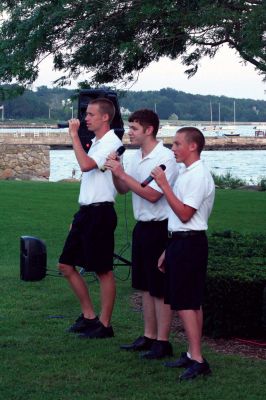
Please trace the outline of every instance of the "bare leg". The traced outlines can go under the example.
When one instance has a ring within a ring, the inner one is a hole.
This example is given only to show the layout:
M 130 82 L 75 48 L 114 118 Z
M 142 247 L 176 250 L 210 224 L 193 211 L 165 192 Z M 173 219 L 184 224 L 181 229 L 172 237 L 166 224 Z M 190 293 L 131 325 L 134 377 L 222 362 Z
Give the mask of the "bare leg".
M 151 339 L 156 339 L 157 337 L 157 326 L 155 310 L 155 304 L 154 297 L 151 296 L 148 291 L 143 291 L 142 294 L 142 304 L 143 308 L 144 324 L 144 336 L 145 336 Z
M 76 269 L 69 265 L 63 264 L 59 264 L 59 268 L 60 272 L 62 272 L 64 276 L 68 281 L 74 293 L 80 302 L 81 308 L 85 318 L 91 319 L 95 318 L 95 314 L 93 306 L 86 283 L 80 274 L 76 270 Z
M 198 328 L 202 334 L 203 324 L 203 311 L 201 306 L 200 310 L 196 310 L 197 314 L 198 324 Z
M 170 333 L 172 317 L 172 311 L 170 307 L 170 305 L 164 303 L 164 299 L 160 298 L 154 297 L 157 326 L 157 340 L 159 340 L 168 341 Z
M 202 336 L 203 322 L 203 314 L 202 307 L 200 307 L 200 310 L 195 310 L 197 318 L 198 324 L 198 330 L 201 334 Z M 191 355 L 191 350 L 192 349 L 188 348 L 188 351 Z
M 202 319 L 202 310 L 182 310 L 178 312 L 178 313 L 182 321 L 186 334 L 188 341 L 189 346 L 189 350 L 192 359 L 202 363 L 203 360 L 201 352 L 201 338 L 202 332 L 200 328 Z
M 101 301 L 101 311 L 100 320 L 104 326 L 108 327 L 109 325 L 110 327 L 111 318 L 115 301 L 116 293 L 116 286 L 114 276 L 112 271 L 109 271 L 105 273 L 97 274 L 100 283 Z

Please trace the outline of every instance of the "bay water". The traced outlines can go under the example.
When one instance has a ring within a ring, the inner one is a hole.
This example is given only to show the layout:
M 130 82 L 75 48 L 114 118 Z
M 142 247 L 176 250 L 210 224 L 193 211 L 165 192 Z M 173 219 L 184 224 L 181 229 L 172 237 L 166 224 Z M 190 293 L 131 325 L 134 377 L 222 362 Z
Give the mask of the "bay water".
M 266 150 L 218 150 L 216 151 L 203 151 L 201 157 L 211 171 L 220 176 L 229 173 L 235 178 L 239 178 L 248 184 L 258 184 L 262 178 L 266 178 Z M 81 172 L 75 157 L 73 150 L 50 150 L 50 181 L 57 181 L 74 177 L 78 179 L 81 177 Z M 205 136 L 221 136 L 228 132 L 236 132 L 243 136 L 255 136 L 255 129 L 266 129 L 266 125 L 256 124 L 243 125 L 237 124 L 236 125 L 219 127 L 203 126 L 198 126 L 203 132 Z M 166 136 L 173 136 L 178 128 L 177 126 L 163 125 L 158 132 L 158 138 Z M 129 150 L 125 151 L 123 161 L 125 165 L 136 150 Z
M 235 150 L 233 151 L 222 150 L 218 151 L 203 151 L 201 157 L 211 171 L 217 175 L 221 176 L 230 173 L 233 177 L 240 178 L 248 184 L 257 184 L 262 178 L 266 178 L 266 150 Z M 49 180 L 53 182 L 74 177 L 78 179 L 81 177 L 81 172 L 75 157 L 74 150 L 50 150 L 50 176 Z M 136 150 L 126 150 L 123 157 L 123 161 L 125 166 Z

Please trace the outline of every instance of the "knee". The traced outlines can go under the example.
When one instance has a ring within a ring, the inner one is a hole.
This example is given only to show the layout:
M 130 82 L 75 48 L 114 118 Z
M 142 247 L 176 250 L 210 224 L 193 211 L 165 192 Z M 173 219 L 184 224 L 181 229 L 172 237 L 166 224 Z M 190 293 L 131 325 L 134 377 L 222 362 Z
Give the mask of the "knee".
M 67 278 L 67 277 L 72 276 L 70 275 L 74 272 L 74 268 L 72 266 L 64 264 L 59 263 L 58 266 L 59 272 L 64 275 L 63 276 Z
M 99 281 L 100 285 L 110 285 L 115 286 L 115 280 L 114 276 L 113 271 L 109 271 L 107 272 L 101 273 L 97 273 L 97 277 Z
M 113 271 L 109 271 L 105 272 L 97 273 L 97 276 L 100 281 L 103 280 L 113 280 L 114 278 L 114 276 Z

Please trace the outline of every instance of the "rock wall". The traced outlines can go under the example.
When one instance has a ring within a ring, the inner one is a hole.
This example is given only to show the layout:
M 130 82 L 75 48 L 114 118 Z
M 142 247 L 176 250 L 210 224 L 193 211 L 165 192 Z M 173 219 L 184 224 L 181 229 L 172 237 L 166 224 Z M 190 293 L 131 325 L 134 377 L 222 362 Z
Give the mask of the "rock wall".
M 49 146 L 45 145 L 34 145 L 12 144 L 6 144 L 0 143 L 0 179 L 42 180 L 49 180 L 50 168 Z

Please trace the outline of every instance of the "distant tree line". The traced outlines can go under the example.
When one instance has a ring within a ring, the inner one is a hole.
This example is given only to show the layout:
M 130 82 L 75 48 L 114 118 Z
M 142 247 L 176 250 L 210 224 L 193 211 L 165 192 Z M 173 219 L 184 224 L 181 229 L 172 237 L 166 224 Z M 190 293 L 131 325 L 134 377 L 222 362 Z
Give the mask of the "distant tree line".
M 48 88 L 45 86 L 38 87 L 36 91 L 27 89 L 22 91 L 22 94 L 19 95 L 18 87 L 15 85 L 4 86 L 0 87 L 0 105 L 4 105 L 4 115 L 6 120 L 44 120 L 48 123 L 57 120 L 67 120 L 71 118 L 72 114 L 72 107 L 76 116 L 77 113 L 77 96 L 75 96 L 75 90 L 71 90 L 63 88 Z
M 157 91 L 124 92 L 120 97 L 120 104 L 124 107 L 130 110 L 134 110 L 141 107 L 147 107 L 157 111 L 161 119 L 168 119 L 171 115 L 175 114 L 179 120 L 206 121 L 219 121 L 219 113 L 221 122 L 233 122 L 234 118 L 234 102 L 235 100 L 236 121 L 243 122 L 259 122 L 266 121 L 266 101 L 249 99 L 236 99 L 224 96 L 202 95 L 195 95 L 176 90 L 168 88 Z
M 119 103 L 121 107 L 131 112 L 140 108 L 149 108 L 155 110 L 161 119 L 168 119 L 173 116 L 179 120 L 202 121 L 219 121 L 219 114 L 221 122 L 233 122 L 234 116 L 234 103 L 235 101 L 236 119 L 237 122 L 266 122 L 266 101 L 261 100 L 243 99 L 236 99 L 223 96 L 201 95 L 195 95 L 176 90 L 169 88 L 156 91 L 124 91 L 118 92 Z M 0 106 L 4 104 L 4 111 L 5 119 L 24 120 L 44 120 L 48 123 L 58 120 L 68 120 L 72 115 L 72 106 L 74 115 L 77 116 L 78 106 L 78 91 L 59 87 L 53 88 L 48 88 L 45 86 L 38 87 L 35 91 L 26 89 L 19 97 L 12 94 L 17 94 L 17 88 L 11 85 L 8 91 L 2 91 L 3 86 L 0 86 Z

